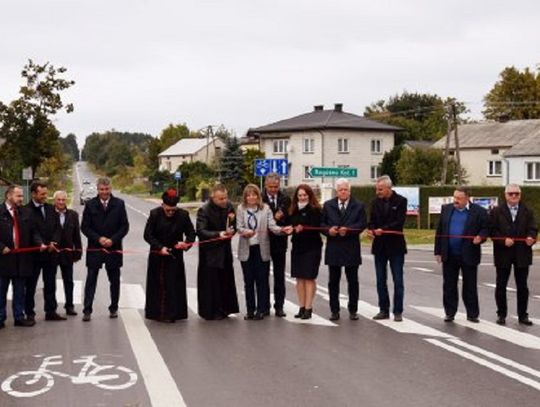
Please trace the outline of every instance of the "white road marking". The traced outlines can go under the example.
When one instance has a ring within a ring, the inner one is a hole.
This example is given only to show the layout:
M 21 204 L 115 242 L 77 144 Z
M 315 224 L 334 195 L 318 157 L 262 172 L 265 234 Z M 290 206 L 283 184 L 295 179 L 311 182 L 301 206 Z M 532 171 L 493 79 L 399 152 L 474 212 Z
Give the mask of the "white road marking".
M 294 314 L 296 314 L 299 308 L 299 305 L 285 299 L 284 306 L 284 310 L 287 315 L 284 319 L 289 322 L 299 324 L 306 324 L 324 326 L 337 327 L 338 325 L 314 313 L 312 314 L 312 318 L 307 320 L 302 320 L 298 318 L 294 318 Z
M 189 287 L 187 289 L 187 299 L 188 307 L 194 314 L 198 315 L 198 305 L 197 288 Z M 232 318 L 236 318 L 238 314 L 231 314 L 227 317 Z
M 125 203 L 126 207 L 127 207 L 137 213 L 143 216 L 143 217 L 148 218 L 149 216 L 148 214 L 134 207 L 126 202 Z
M 540 390 L 540 383 L 536 381 L 510 370 L 496 364 L 483 359 L 477 356 L 445 343 L 437 339 L 429 338 L 425 338 L 424 340 L 434 345 L 474 362 L 520 382 L 536 389 L 536 390 Z
M 426 268 L 420 267 L 412 267 L 412 269 L 419 271 L 426 272 L 430 272 L 430 273 L 434 271 L 434 270 Z
M 152 407 L 187 406 L 170 372 L 148 330 L 138 310 L 134 309 L 123 309 L 120 315 L 126 330 L 127 335 L 144 381 L 150 399 Z
M 457 313 L 454 322 L 457 324 L 497 338 L 514 344 L 519 346 L 531 349 L 540 350 L 540 338 L 527 333 L 517 331 L 508 327 L 498 325 L 488 321 L 482 320 L 478 323 L 469 322 L 463 313 Z M 444 314 L 443 309 L 429 307 L 413 306 L 415 309 L 437 317 L 443 318 Z
M 121 283 L 121 293 L 119 303 L 119 308 L 144 309 L 146 299 L 144 290 L 140 284 L 133 284 Z
M 496 284 L 490 283 L 483 283 L 484 286 L 492 288 L 496 288 Z M 512 292 L 516 292 L 517 290 L 513 288 L 509 287 L 507 287 L 507 291 Z
M 540 299 L 540 295 L 534 295 L 533 297 L 537 299 Z
M 540 319 L 538 318 L 533 318 L 529 317 L 530 320 L 535 324 L 540 325 Z M 515 319 L 518 320 L 518 316 L 517 315 L 515 315 L 513 316 L 511 317 Z
M 78 304 L 82 304 L 82 292 L 83 288 L 81 280 L 74 280 L 73 301 L 74 305 Z M 65 303 L 65 296 L 63 283 L 63 279 L 56 279 L 56 298 L 58 303 Z M 13 297 L 12 290 L 12 285 L 10 284 L 7 294 L 7 300 L 11 301 Z M 40 283 L 35 293 L 40 293 L 40 288 L 42 288 L 42 283 Z

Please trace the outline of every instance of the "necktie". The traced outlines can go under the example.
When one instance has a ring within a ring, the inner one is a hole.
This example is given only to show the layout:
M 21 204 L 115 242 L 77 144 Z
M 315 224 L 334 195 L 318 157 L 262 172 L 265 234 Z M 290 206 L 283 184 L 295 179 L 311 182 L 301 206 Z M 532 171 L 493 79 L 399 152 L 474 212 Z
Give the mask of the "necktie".
M 511 211 L 512 221 L 514 222 L 517 216 L 517 212 L 518 208 L 514 206 L 514 207 L 509 208 L 511 209 Z
M 102 203 L 104 211 L 106 211 L 107 207 L 107 201 L 103 201 Z
M 46 215 L 45 208 L 43 204 L 40 205 L 40 210 L 43 218 L 46 219 Z
M 275 210 L 276 206 L 275 196 L 273 194 L 271 197 L 271 209 L 274 210 Z
M 13 227 L 13 232 L 14 248 L 19 248 L 20 242 L 20 232 L 19 227 L 18 216 L 16 208 L 12 207 Z
M 346 210 L 345 206 L 345 202 L 341 201 L 340 204 L 340 215 L 342 216 L 344 215 Z

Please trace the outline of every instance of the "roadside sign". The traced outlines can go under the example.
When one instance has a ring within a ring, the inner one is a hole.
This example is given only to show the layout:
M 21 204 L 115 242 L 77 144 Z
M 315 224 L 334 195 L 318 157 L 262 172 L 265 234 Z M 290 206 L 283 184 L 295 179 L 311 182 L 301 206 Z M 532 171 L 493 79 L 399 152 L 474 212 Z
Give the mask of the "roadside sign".
M 22 179 L 25 180 L 32 180 L 33 178 L 32 169 L 31 167 L 27 167 L 22 170 Z
M 353 178 L 357 178 L 358 174 L 357 168 L 353 168 L 347 167 L 348 168 L 332 167 L 312 167 L 310 171 L 312 177 L 330 177 Z
M 180 179 L 181 181 L 181 171 L 176 171 L 174 175 L 175 180 L 179 181 Z
M 264 177 L 270 172 L 274 172 L 282 176 L 288 176 L 288 159 L 256 159 L 254 167 L 255 172 L 255 176 Z

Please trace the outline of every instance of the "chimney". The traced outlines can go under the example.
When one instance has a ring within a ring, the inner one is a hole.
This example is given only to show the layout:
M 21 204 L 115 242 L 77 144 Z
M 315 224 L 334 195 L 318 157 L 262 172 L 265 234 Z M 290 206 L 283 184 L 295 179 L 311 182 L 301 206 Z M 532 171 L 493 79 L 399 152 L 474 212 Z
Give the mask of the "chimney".
M 334 111 L 337 112 L 343 112 L 343 104 L 341 103 L 336 103 L 334 106 Z
M 324 107 L 324 105 L 315 105 L 314 107 L 314 111 L 323 111 Z

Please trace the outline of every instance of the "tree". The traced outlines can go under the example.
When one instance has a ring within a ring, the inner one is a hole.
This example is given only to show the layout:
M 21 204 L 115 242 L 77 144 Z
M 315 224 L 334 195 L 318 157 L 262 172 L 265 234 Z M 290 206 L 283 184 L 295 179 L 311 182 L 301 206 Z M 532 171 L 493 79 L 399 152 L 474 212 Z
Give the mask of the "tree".
M 265 158 L 264 152 L 256 149 L 248 149 L 244 152 L 243 165 L 244 169 L 244 173 L 242 178 L 245 185 L 252 183 L 258 185 L 259 183 L 259 177 L 255 177 L 255 168 L 254 161 L 257 159 L 261 159 Z
M 160 146 L 162 149 L 162 151 L 178 142 L 180 139 L 190 137 L 190 131 L 186 124 L 178 124 L 174 125 L 171 123 L 166 128 L 162 130 L 159 138 L 160 140 Z
M 403 145 L 397 145 L 391 150 L 386 152 L 383 156 L 380 167 L 381 174 L 389 175 L 395 185 L 399 184 L 401 182 L 398 176 L 397 168 L 397 164 L 401 156 L 403 149 Z
M 540 119 L 540 71 L 533 72 L 526 68 L 521 72 L 513 66 L 504 69 L 499 76 L 500 79 L 495 83 L 493 87 L 484 97 L 484 109 L 483 113 L 486 119 L 500 121 L 513 120 L 536 119 Z
M 52 117 L 63 110 L 70 114 L 73 110 L 73 104 L 64 104 L 60 93 L 76 83 L 61 76 L 67 71 L 64 67 L 56 68 L 48 63 L 41 65 L 29 60 L 22 70 L 21 75 L 26 82 L 19 90 L 20 97 L 7 105 L 0 101 L 0 138 L 5 141 L 0 150 L 0 166 L 3 170 L 4 174 L 13 179 L 19 179 L 22 168 L 31 167 L 34 174 L 42 162 L 43 162 L 58 152 L 59 140 L 59 133 L 52 122 Z
M 179 184 L 182 194 L 186 196 L 188 200 L 195 200 L 199 191 L 200 187 L 203 183 L 208 185 L 212 184 L 216 177 L 216 173 L 215 170 L 206 164 L 200 161 L 193 162 L 183 162 L 178 168 L 182 175 L 182 178 Z
M 245 173 L 244 164 L 244 160 L 240 144 L 237 138 L 233 136 L 225 137 L 225 148 L 219 160 L 219 172 L 221 181 L 226 185 L 232 197 L 238 196 L 243 186 L 242 181 L 242 177 Z
M 412 185 L 432 185 L 440 183 L 440 169 L 442 165 L 444 157 L 444 151 L 437 149 L 404 149 L 396 166 L 397 175 L 400 183 Z M 449 169 L 446 184 L 456 184 L 456 164 L 454 160 L 449 160 Z M 462 180 L 466 179 L 465 171 L 462 168 Z
M 69 133 L 65 138 L 60 138 L 61 145 L 64 153 L 68 155 L 72 161 L 78 161 L 80 154 L 76 139 L 76 137 L 73 133 Z

